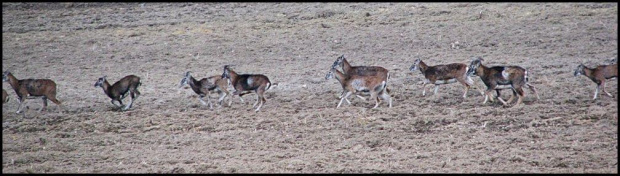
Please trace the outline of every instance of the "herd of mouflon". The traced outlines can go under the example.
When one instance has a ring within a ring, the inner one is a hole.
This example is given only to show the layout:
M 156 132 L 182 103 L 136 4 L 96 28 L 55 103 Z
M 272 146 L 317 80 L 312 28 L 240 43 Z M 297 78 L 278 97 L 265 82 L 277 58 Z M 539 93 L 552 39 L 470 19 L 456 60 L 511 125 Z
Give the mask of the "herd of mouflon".
M 527 70 L 519 66 L 484 66 L 482 57 L 474 57 L 469 65 L 461 63 L 455 63 L 435 65 L 428 65 L 420 59 L 416 59 L 409 70 L 413 72 L 419 69 L 425 78 L 422 87 L 422 95 L 426 95 L 426 84 L 434 85 L 433 95 L 436 95 L 440 85 L 458 82 L 464 86 L 463 98 L 467 98 L 467 93 L 472 86 L 480 91 L 484 98 L 483 104 L 496 98 L 506 107 L 511 102 L 516 94 L 517 98 L 516 106 L 520 105 L 525 94 L 523 88 L 527 88 L 540 99 L 535 87 L 529 83 Z M 217 106 L 221 106 L 225 98 L 230 95 L 228 105 L 232 105 L 232 96 L 238 95 L 240 100 L 244 102 L 242 96 L 254 92 L 256 96 L 256 101 L 253 106 L 258 112 L 266 101 L 264 93 L 272 87 L 272 83 L 266 75 L 260 74 L 239 74 L 232 70 L 230 65 L 224 65 L 222 75 L 216 75 L 198 80 L 191 76 L 188 70 L 184 75 L 179 86 L 189 85 L 194 92 L 199 95 L 198 99 L 204 105 L 212 109 L 213 105 L 209 98 L 212 91 L 218 92 L 219 97 Z M 354 95 L 364 100 L 368 99 L 362 95 L 370 95 L 370 99 L 375 101 L 374 109 L 378 107 L 382 101 L 387 101 L 388 107 L 392 107 L 392 101 L 388 84 L 390 74 L 388 70 L 379 66 L 351 66 L 343 55 L 337 58 L 326 75 L 325 79 L 335 78 L 342 86 L 342 91 L 337 108 L 345 101 L 350 105 L 349 96 Z M 61 106 L 61 102 L 56 97 L 56 83 L 49 79 L 17 79 L 10 71 L 4 71 L 3 76 L 3 82 L 8 82 L 15 92 L 19 101 L 19 105 L 16 113 L 22 113 L 24 100 L 39 98 L 43 99 L 43 106 L 39 111 L 46 111 L 48 99 L 54 103 Z M 141 78 L 135 75 L 127 75 L 113 84 L 108 83 L 105 75 L 98 79 L 93 87 L 101 87 L 106 95 L 111 99 L 111 103 L 119 109 L 125 111 L 132 107 L 133 103 L 140 95 L 138 88 L 142 85 Z M 589 68 L 582 64 L 578 65 L 574 72 L 574 76 L 584 75 L 594 82 L 597 86 L 592 99 L 597 99 L 600 89 L 610 97 L 614 97 L 605 88 L 606 81 L 617 77 L 617 63 L 609 65 L 600 65 L 594 68 Z M 512 93 L 509 99 L 505 101 L 500 96 L 500 89 L 511 89 Z M 474 77 L 479 77 L 487 89 L 477 88 L 474 83 Z M 3 105 L 9 101 L 8 93 L 3 88 L 2 101 Z M 131 98 L 125 106 L 122 101 L 128 94 Z M 234 91 L 232 93 L 228 91 L 230 85 Z M 497 96 L 492 93 L 494 89 Z M 343 71 L 338 70 L 339 66 Z

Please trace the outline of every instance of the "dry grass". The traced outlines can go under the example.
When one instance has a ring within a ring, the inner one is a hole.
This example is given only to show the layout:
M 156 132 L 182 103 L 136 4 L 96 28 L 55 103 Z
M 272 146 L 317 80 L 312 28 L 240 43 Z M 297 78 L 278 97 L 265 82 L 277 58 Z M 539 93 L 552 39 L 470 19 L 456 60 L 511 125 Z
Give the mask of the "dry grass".
M 3 70 L 11 70 L 18 79 L 47 78 L 56 81 L 65 111 L 50 103 L 49 112 L 37 113 L 41 100 L 27 100 L 30 109 L 24 117 L 15 114 L 17 99 L 8 84 L 2 85 L 10 94 L 11 101 L 3 106 L 3 173 L 385 173 L 617 173 L 617 99 L 604 96 L 597 100 L 590 100 L 596 86 L 584 77 L 575 77 L 571 74 L 578 63 L 587 60 L 589 64 L 604 64 L 617 55 L 617 3 L 552 3 L 548 4 L 510 3 L 264 3 L 135 3 L 43 4 L 3 3 Z M 461 98 L 462 84 L 441 85 L 438 97 L 422 96 L 419 83 L 424 76 L 408 71 L 414 56 L 420 56 L 434 64 L 458 62 L 469 63 L 471 56 L 482 56 L 488 65 L 519 65 L 528 69 L 541 98 L 537 100 L 527 92 L 522 107 L 504 108 L 497 102 L 482 105 L 483 97 L 475 90 L 469 92 L 466 99 Z M 278 86 L 266 92 L 267 101 L 258 113 L 253 112 L 254 94 L 245 95 L 245 104 L 235 97 L 232 105 L 212 110 L 202 106 L 190 89 L 177 87 L 185 71 L 191 71 L 199 77 L 221 74 L 225 64 L 235 64 L 237 72 L 266 74 Z M 390 85 L 395 107 L 371 109 L 373 102 L 351 98 L 352 104 L 335 109 L 341 89 L 337 81 L 323 79 L 335 59 L 343 53 L 353 65 L 380 65 L 391 71 Z M 130 73 L 143 77 L 142 94 L 129 112 L 115 112 L 101 89 L 92 87 L 98 78 L 106 74 L 110 80 L 117 80 Z M 617 80 L 607 84 L 609 92 L 617 97 Z M 458 47 L 451 46 L 458 40 Z

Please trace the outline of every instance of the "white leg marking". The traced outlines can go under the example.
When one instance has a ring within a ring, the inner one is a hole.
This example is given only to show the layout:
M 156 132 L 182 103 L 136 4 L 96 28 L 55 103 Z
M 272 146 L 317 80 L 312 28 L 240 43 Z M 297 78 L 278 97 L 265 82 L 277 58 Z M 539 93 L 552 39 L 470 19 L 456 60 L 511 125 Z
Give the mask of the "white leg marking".
M 24 100 L 22 101 L 21 101 L 18 107 L 18 110 L 16 112 L 18 115 L 21 111 L 24 103 L 25 103 L 25 99 L 27 99 L 25 98 L 21 100 Z
M 204 105 L 208 105 L 207 104 L 200 96 L 198 98 L 200 102 Z
M 131 100 L 130 98 L 130 103 L 129 103 L 121 110 L 126 110 L 130 108 L 133 102 L 133 97 Z
M 392 106 L 392 101 L 391 97 L 387 92 L 385 89 L 383 92 L 382 90 L 381 98 L 388 101 L 389 108 L 393 107 Z
M 122 106 L 122 103 L 121 106 L 115 104 L 115 100 L 111 100 L 111 102 L 116 108 L 117 106 L 117 108 Z
M 244 99 L 240 96 L 239 95 L 239 99 L 240 99 L 242 103 L 245 103 Z
M 222 102 L 227 95 L 225 92 L 221 91 L 219 92 L 220 98 L 218 98 L 218 104 L 221 108 Z
M 423 92 L 422 91 L 422 96 L 425 96 L 425 90 L 426 92 L 425 85 L 426 87 L 426 82 L 424 82 L 422 86 Z
M 253 106 L 252 108 L 254 108 L 259 102 L 259 96 L 260 95 L 256 94 L 256 101 Z
M 374 109 L 378 107 L 380 103 L 380 102 L 377 97 L 375 97 L 375 101 L 376 103 L 374 107 L 372 108 Z
M 360 95 L 356 94 L 356 96 L 364 101 L 366 101 L 368 100 L 364 97 Z
M 261 101 L 258 107 L 255 111 L 256 112 L 258 112 L 264 103 L 263 102 L 261 98 Z
M 501 97 L 497 97 L 500 102 L 505 106 L 507 106 L 507 104 Z
M 593 99 L 594 101 L 596 99 L 599 92 L 600 86 L 597 86 Z
M 347 92 L 341 99 L 338 105 L 337 106 L 338 109 L 342 103 L 344 99 L 348 99 L 346 98 L 351 95 L 352 92 Z

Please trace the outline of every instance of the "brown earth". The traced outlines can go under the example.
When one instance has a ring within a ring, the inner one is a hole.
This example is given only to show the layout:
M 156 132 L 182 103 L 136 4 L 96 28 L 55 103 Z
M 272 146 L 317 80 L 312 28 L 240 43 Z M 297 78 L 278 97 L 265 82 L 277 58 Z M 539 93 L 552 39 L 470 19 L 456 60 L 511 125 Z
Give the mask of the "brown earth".
M 618 62 L 618 3 L 323 3 L 65 3 L 2 3 L 2 71 L 10 70 L 18 79 L 47 78 L 56 81 L 64 110 L 50 102 L 47 112 L 37 112 L 42 105 L 39 99 L 28 100 L 26 116 L 15 114 L 18 105 L 17 96 L 6 82 L 2 87 L 9 91 L 10 102 L 2 106 L 2 173 L 8 173 L 197 173 L 385 173 L 496 173 L 618 173 L 618 141 L 617 80 L 606 85 L 613 98 L 600 94 L 598 100 L 592 100 L 595 84 L 584 76 L 574 77 L 573 70 L 582 62 L 589 66 Z M 531 84 L 537 87 L 541 99 L 537 101 L 528 89 L 522 107 L 506 108 L 497 101 L 482 105 L 483 96 L 473 89 L 465 100 L 461 96 L 464 87 L 458 84 L 442 85 L 437 96 L 421 96 L 422 73 L 408 71 L 416 55 L 431 65 L 456 62 L 468 64 L 472 56 L 483 56 L 485 65 L 518 65 L 528 69 Z M 231 107 L 225 106 L 211 110 L 201 104 L 190 89 L 177 87 L 185 71 L 192 71 L 197 78 L 221 74 L 225 64 L 233 64 L 237 73 L 258 73 L 267 75 L 277 85 L 266 93 L 267 102 L 258 114 L 251 108 L 256 94 L 247 94 L 243 105 L 236 96 Z M 351 97 L 352 104 L 335 109 L 341 89 L 337 81 L 324 78 L 331 64 L 342 54 L 354 65 L 373 65 L 385 67 L 392 73 L 389 82 L 395 106 L 387 108 L 385 103 L 376 109 L 370 109 L 375 103 Z M 98 78 L 106 75 L 111 82 L 131 73 L 142 77 L 141 95 L 128 112 L 116 111 L 101 88 L 92 87 Z

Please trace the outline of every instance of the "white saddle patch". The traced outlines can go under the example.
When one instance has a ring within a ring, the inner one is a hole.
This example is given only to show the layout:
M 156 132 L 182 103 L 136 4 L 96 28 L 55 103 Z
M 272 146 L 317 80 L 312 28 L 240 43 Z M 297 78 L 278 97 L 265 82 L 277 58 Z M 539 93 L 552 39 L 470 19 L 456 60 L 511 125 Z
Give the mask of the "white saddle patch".
M 251 77 L 247 79 L 247 83 L 248 85 L 252 85 L 253 81 L 252 77 Z
M 364 84 L 363 80 L 356 79 L 351 82 L 351 86 L 355 89 L 359 91 L 365 90 L 369 90 L 368 89 Z
M 502 70 L 502 75 L 504 79 L 504 80 L 508 80 L 508 77 L 511 75 L 504 70 L 503 72 Z

